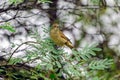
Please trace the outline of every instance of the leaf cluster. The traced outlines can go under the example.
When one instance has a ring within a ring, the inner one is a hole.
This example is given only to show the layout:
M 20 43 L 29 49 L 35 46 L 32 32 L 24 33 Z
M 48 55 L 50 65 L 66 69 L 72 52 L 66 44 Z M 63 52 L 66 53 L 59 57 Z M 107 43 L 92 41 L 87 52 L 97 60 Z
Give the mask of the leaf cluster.
M 10 23 L 6 22 L 5 24 L 0 26 L 0 28 L 7 30 L 11 32 L 15 32 L 15 29 Z
M 44 38 L 40 37 L 40 36 L 37 31 L 31 36 L 37 41 L 29 41 L 25 42 L 20 45 L 12 52 L 8 62 L 10 62 L 6 64 L 9 65 L 15 65 L 19 63 L 24 64 L 33 64 L 35 68 L 29 71 L 25 69 L 24 70 L 20 68 L 20 72 L 16 72 L 17 70 L 15 72 L 17 73 L 13 74 L 12 70 L 10 73 L 12 75 L 7 75 L 10 72 L 5 72 L 8 73 L 4 75 L 6 75 L 9 77 L 15 77 L 15 75 L 21 75 L 25 77 L 21 79 L 23 79 L 27 76 L 29 76 L 31 75 L 30 79 L 37 79 L 41 77 L 45 79 L 52 79 L 56 80 L 69 79 L 74 79 L 72 80 L 79 79 L 88 79 L 89 74 L 84 77 L 82 73 L 84 72 L 88 73 L 87 69 L 98 70 L 104 70 L 110 68 L 113 63 L 113 60 L 111 59 L 107 59 L 99 60 L 94 57 L 98 54 L 95 52 L 101 51 L 101 49 L 97 47 L 97 44 L 86 45 L 85 47 L 80 50 L 72 50 L 72 53 L 65 52 L 62 48 L 58 48 L 50 38 Z M 12 57 L 12 55 L 16 53 L 22 45 L 25 45 L 23 44 L 28 45 L 29 48 L 26 48 L 25 51 L 25 55 L 22 57 L 16 58 Z M 1 66 L 1 72 L 3 72 L 4 68 L 3 70 Z M 25 73 L 27 75 L 24 75 Z

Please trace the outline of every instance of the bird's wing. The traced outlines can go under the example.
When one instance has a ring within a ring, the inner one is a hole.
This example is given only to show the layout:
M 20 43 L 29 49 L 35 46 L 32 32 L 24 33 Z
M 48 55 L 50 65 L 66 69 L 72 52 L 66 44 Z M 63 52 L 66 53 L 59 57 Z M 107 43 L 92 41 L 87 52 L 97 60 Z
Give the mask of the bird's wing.
M 60 31 L 60 36 L 65 39 L 71 43 L 72 43 L 60 30 L 59 33 Z

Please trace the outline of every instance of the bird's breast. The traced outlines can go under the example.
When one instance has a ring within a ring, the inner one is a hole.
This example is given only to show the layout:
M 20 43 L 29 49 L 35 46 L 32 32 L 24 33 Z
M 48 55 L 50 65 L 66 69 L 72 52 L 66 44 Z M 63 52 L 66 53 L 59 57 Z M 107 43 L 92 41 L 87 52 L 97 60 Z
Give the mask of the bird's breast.
M 53 30 L 53 32 L 51 29 L 50 35 L 52 39 L 57 45 L 62 46 L 64 45 L 63 39 L 61 37 L 59 31 L 57 31 Z

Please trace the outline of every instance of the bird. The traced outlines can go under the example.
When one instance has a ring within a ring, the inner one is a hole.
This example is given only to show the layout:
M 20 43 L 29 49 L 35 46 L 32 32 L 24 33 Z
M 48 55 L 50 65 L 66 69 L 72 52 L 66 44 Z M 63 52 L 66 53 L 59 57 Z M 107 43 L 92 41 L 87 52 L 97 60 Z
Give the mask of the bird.
M 50 36 L 53 41 L 56 45 L 61 46 L 59 47 L 65 46 L 69 47 L 71 49 L 75 48 L 74 47 L 72 44 L 72 43 L 63 33 L 59 28 L 59 24 L 57 23 L 53 23 L 52 27 L 50 31 Z

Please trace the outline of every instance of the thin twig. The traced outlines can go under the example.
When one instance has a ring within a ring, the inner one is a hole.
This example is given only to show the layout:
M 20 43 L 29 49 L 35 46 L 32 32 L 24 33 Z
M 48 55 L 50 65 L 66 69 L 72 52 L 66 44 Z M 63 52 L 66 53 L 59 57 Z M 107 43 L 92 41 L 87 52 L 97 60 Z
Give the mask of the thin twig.
M 25 42 L 19 45 L 11 54 L 8 60 L 6 61 L 9 62 L 12 57 L 17 50 L 23 45 L 26 44 L 31 43 L 40 44 L 37 42 L 32 41 L 29 41 Z M 6 66 L 8 64 L 7 62 Z

